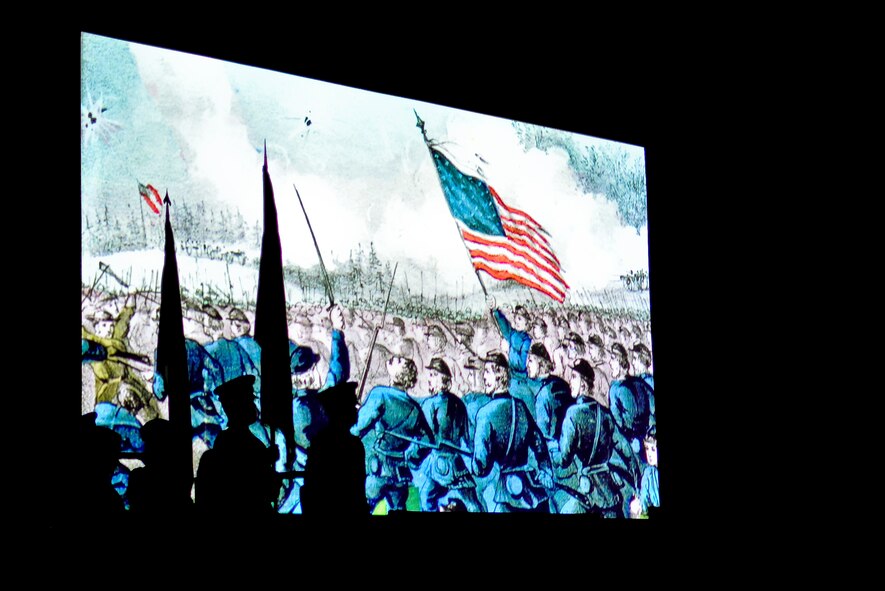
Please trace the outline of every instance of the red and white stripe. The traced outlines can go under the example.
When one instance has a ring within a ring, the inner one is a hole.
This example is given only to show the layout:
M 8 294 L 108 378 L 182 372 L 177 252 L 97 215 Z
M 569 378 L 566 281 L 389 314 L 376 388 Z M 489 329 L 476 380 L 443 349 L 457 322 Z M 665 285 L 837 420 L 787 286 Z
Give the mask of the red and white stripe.
M 560 263 L 549 243 L 547 231 L 530 215 L 505 203 L 493 188 L 489 186 L 490 191 L 495 199 L 506 236 L 492 236 L 476 233 L 461 225 L 461 232 L 475 268 L 484 271 L 498 280 L 514 280 L 523 285 L 541 292 L 561 303 L 569 286 L 563 278 Z

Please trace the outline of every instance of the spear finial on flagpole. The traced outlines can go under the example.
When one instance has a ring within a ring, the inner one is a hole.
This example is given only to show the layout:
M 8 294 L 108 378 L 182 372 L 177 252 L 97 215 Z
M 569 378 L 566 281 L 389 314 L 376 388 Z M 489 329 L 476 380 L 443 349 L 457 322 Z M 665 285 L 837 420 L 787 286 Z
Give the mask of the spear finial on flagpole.
M 266 170 L 268 165 L 267 160 L 267 155 L 266 138 L 264 141 L 264 167 Z
M 167 190 L 163 201 L 166 206 L 166 221 L 169 222 L 169 216 L 170 216 L 169 212 L 171 205 L 171 201 L 168 195 L 168 188 Z
M 425 127 L 425 122 L 420 117 L 415 109 L 413 109 L 417 119 L 416 126 L 420 128 L 422 133 L 423 138 L 425 142 L 429 147 L 431 141 L 428 139 Z

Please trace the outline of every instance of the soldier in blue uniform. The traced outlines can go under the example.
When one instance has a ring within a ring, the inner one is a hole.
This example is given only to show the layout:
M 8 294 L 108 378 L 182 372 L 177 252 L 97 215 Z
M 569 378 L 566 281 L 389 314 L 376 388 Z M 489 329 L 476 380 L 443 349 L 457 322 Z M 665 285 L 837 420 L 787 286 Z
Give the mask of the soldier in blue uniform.
M 656 429 L 652 429 L 643 441 L 645 464 L 642 474 L 638 494 L 631 503 L 630 507 L 631 517 L 637 518 L 648 513 L 649 507 L 660 507 L 659 488 L 659 481 L 657 451 Z
M 495 512 L 534 511 L 549 512 L 547 489 L 553 486 L 550 463 L 545 441 L 525 404 L 509 393 L 509 368 L 507 360 L 502 353 L 496 351 L 488 354 L 483 360 L 484 364 L 483 377 L 487 391 L 493 399 L 478 412 L 471 471 L 478 476 L 486 476 L 497 470 L 493 496 L 489 508 Z
M 634 454 L 641 454 L 641 441 L 655 424 L 654 407 L 654 391 L 647 381 L 629 374 L 630 366 L 626 349 L 619 342 L 611 345 L 611 355 L 612 381 L 609 393 L 610 408 L 617 426 L 630 442 Z
M 391 386 L 374 386 L 359 411 L 356 424 L 350 432 L 362 438 L 366 451 L 366 497 L 372 509 L 384 498 L 390 510 L 404 510 L 412 478 L 411 469 L 417 470 L 435 442 L 420 405 L 405 392 L 416 384 L 417 368 L 411 359 L 395 356 L 387 361 L 387 370 L 391 380 Z
M 191 407 L 191 420 L 195 438 L 201 439 L 207 447 L 211 448 L 216 437 L 226 425 L 227 419 L 223 412 L 220 401 L 214 392 L 215 388 L 223 383 L 223 371 L 221 365 L 197 342 L 191 339 L 184 339 L 187 358 L 189 391 Z M 164 400 L 166 396 L 164 379 L 160 373 L 154 373 L 153 392 L 157 399 Z
M 291 349 L 290 360 L 290 368 L 292 379 L 294 439 L 296 445 L 294 463 L 296 470 L 304 470 L 312 440 L 328 423 L 328 419 L 317 393 L 346 382 L 350 376 L 350 361 L 344 334 L 345 324 L 342 309 L 336 305 L 329 312 L 331 323 L 333 327 L 329 368 L 325 377 L 321 378 L 317 367 L 321 357 L 311 348 L 304 346 L 295 346 Z M 300 512 L 300 500 L 298 483 L 293 483 L 279 509 L 281 513 Z
M 456 499 L 460 500 L 468 512 L 481 512 L 482 508 L 476 496 L 474 480 L 462 456 L 467 450 L 467 410 L 461 399 L 450 391 L 452 378 L 448 365 L 440 358 L 433 358 L 428 366 L 428 390 L 431 395 L 423 401 L 421 407 L 434 438 L 436 446 L 421 466 L 424 477 L 420 490 L 422 511 L 436 512 Z
M 495 300 L 493 296 L 488 296 L 487 303 L 491 310 L 503 338 L 507 341 L 509 346 L 508 361 L 508 367 L 510 372 L 509 393 L 525 404 L 533 418 L 535 409 L 534 400 L 536 384 L 530 383 L 526 371 L 527 358 L 532 340 L 527 330 L 531 319 L 527 311 L 523 306 L 517 305 L 514 310 L 512 326 L 505 315 L 495 306 Z
M 652 389 L 654 389 L 654 382 L 652 368 L 652 358 L 650 350 L 642 343 L 636 342 L 630 350 L 631 354 L 631 362 L 632 374 L 645 380 Z M 652 414 L 655 411 L 652 408 Z
M 561 468 L 572 468 L 572 475 L 558 481 L 560 488 L 567 491 L 571 499 L 560 507 L 560 513 L 593 513 L 608 517 L 615 517 L 619 515 L 624 498 L 621 479 L 614 473 L 612 459 L 618 453 L 629 458 L 631 453 L 625 440 L 620 437 L 611 414 L 593 396 L 594 373 L 590 364 L 581 358 L 573 366 L 572 391 L 577 399 L 575 404 L 569 408 L 564 419 L 560 438 L 559 453 L 555 461 Z
M 261 350 L 260 346 L 257 342 L 251 335 L 251 324 L 248 318 L 243 311 L 238 308 L 232 308 L 228 316 L 231 328 L 231 333 L 234 337 L 234 341 L 246 352 L 250 360 L 260 375 L 260 368 Z M 255 388 L 260 392 L 260 387 Z
M 547 442 L 558 441 L 562 423 L 568 407 L 572 405 L 573 400 L 568 383 L 560 377 L 551 374 L 553 364 L 545 346 L 540 343 L 532 343 L 527 363 L 527 373 L 529 378 L 535 380 L 539 386 L 535 399 L 535 415 L 537 424 Z
M 562 423 L 568 408 L 574 403 L 568 383 L 560 377 L 551 374 L 553 363 L 545 346 L 538 341 L 531 345 L 527 363 L 527 373 L 530 380 L 537 384 L 537 392 L 535 400 L 535 415 L 537 424 L 546 442 L 552 460 L 558 455 Z M 555 491 L 550 489 L 551 508 L 554 512 L 567 499 Z M 554 465 L 554 479 L 565 477 Z
M 205 346 L 206 351 L 216 360 L 221 367 L 223 372 L 222 381 L 226 382 L 245 375 L 251 375 L 255 377 L 254 384 L 256 394 L 260 393 L 260 373 L 249 355 L 237 341 L 227 339 L 223 337 L 223 322 L 220 312 L 213 306 L 206 304 L 203 308 L 204 320 L 204 329 L 210 340 Z

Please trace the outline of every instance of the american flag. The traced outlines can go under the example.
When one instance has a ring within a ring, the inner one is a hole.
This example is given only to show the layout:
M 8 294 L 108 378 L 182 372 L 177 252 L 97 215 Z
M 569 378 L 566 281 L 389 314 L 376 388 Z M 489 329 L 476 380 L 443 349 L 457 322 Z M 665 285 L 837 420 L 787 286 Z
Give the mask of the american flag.
M 569 287 L 562 275 L 561 265 L 550 244 L 550 235 L 531 215 L 506 203 L 494 188 L 481 179 L 464 173 L 436 147 L 429 146 L 449 208 L 457 223 L 475 269 L 483 271 L 498 280 L 512 280 L 542 293 L 562 303 Z

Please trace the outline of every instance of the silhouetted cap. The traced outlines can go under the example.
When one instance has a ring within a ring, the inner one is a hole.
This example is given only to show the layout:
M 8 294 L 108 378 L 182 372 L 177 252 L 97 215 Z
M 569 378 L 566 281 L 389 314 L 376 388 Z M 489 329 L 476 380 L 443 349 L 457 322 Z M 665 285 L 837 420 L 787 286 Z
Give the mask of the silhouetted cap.
M 302 373 L 311 368 L 319 359 L 319 357 L 310 347 L 298 346 L 293 351 L 290 358 L 290 369 L 292 374 Z
M 355 382 L 349 381 L 337 384 L 318 393 L 317 398 L 320 403 L 329 416 L 337 416 L 346 415 L 354 411 L 357 400 L 356 397 L 356 390 L 359 385 Z
M 588 382 L 593 383 L 595 376 L 594 371 L 592 367 L 587 360 L 582 358 L 575 361 L 572 367 L 573 371 L 586 378 Z
M 509 368 L 508 364 L 507 359 L 504 354 L 499 351 L 494 350 L 487 353 L 485 357 L 481 358 L 484 363 L 492 363 L 499 366 L 505 368 Z
M 85 414 L 81 415 L 79 425 L 80 430 L 83 431 L 96 428 L 97 412 L 90 412 Z
M 404 321 L 400 318 L 398 317 L 394 317 L 391 322 L 391 326 L 397 327 L 404 330 L 405 329 L 405 325 Z
M 253 387 L 255 380 L 255 376 L 251 375 L 244 375 L 228 381 L 215 388 L 215 392 L 224 404 L 225 399 L 230 399 L 244 397 L 255 398 Z
M 146 445 L 153 446 L 156 444 L 162 444 L 170 438 L 172 431 L 172 426 L 169 421 L 159 418 L 155 418 L 144 424 L 140 431 L 140 435 Z
M 436 357 L 430 360 L 430 364 L 425 368 L 434 370 L 450 378 L 451 378 L 451 372 L 448 366 L 443 359 Z
M 552 363 L 547 350 L 544 344 L 537 342 L 531 343 L 529 354 L 534 355 L 544 360 L 549 363 Z

